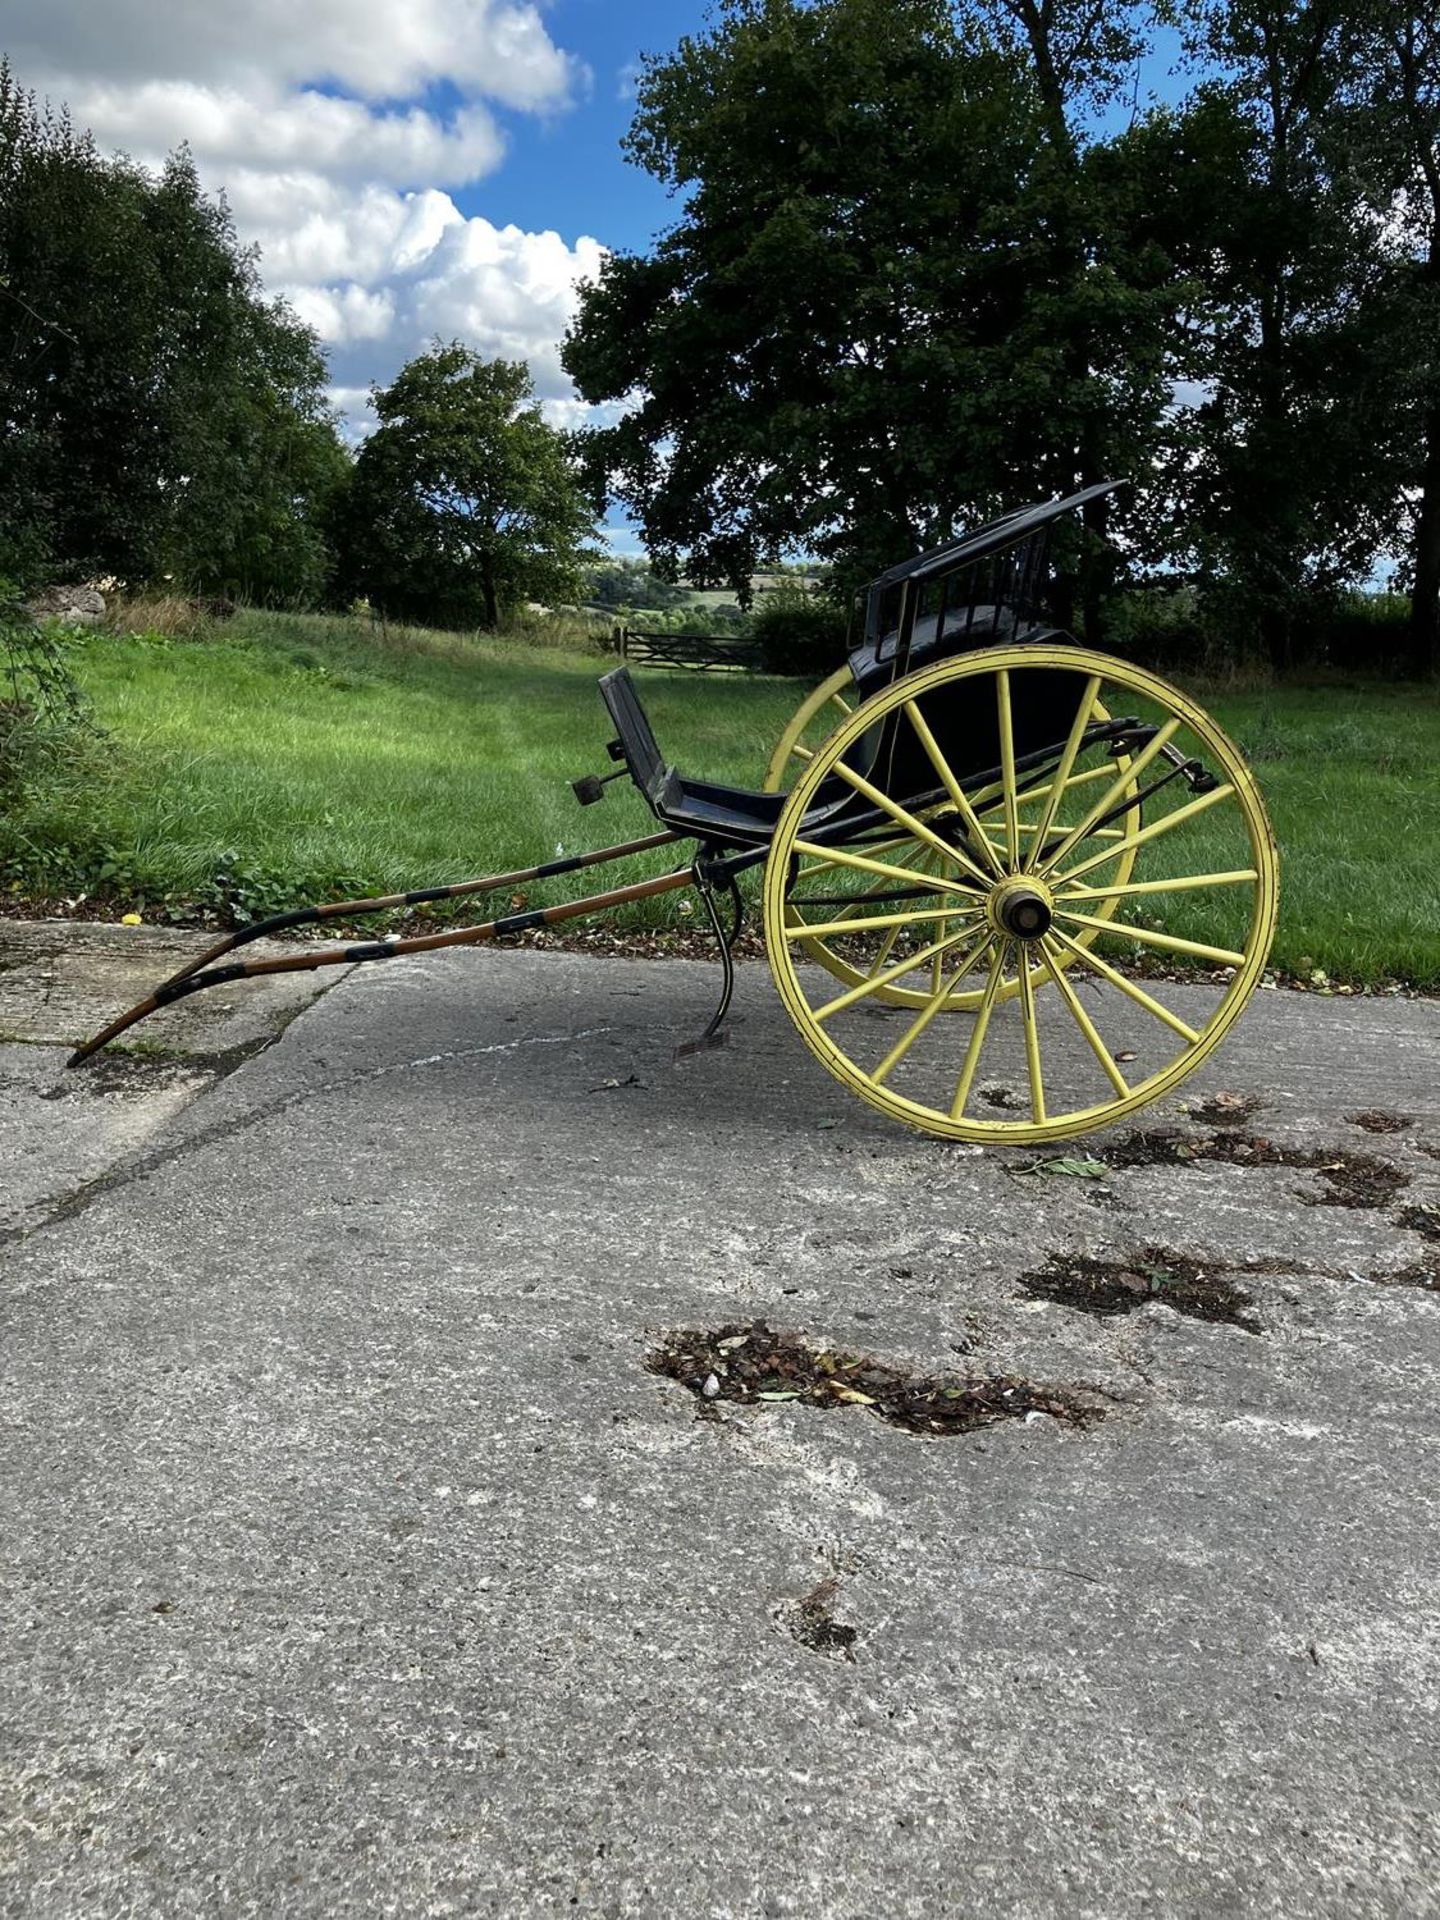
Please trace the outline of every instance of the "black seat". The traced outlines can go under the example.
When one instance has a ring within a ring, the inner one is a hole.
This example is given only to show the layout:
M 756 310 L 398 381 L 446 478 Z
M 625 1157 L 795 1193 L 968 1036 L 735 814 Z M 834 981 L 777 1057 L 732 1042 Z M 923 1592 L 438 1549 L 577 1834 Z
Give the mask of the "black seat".
M 622 666 L 601 677 L 599 689 L 616 729 L 630 774 L 661 823 L 682 833 L 716 845 L 739 847 L 766 845 L 772 837 L 787 796 L 689 779 L 665 762 L 627 667 Z

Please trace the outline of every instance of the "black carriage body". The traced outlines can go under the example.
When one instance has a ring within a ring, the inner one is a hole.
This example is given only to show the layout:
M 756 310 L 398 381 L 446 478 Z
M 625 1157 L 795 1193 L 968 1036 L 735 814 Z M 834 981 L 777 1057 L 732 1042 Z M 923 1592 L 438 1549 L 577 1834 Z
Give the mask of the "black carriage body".
M 980 647 L 1061 638 L 1046 616 L 1051 535 L 1057 522 L 1122 483 L 1106 482 L 1066 498 L 1013 513 L 956 543 L 918 555 L 878 576 L 860 595 L 862 637 L 847 658 L 860 699 L 938 660 Z M 632 778 L 661 822 L 717 851 L 754 850 L 741 864 L 768 847 L 786 796 L 698 781 L 679 773 L 662 756 L 627 668 L 604 675 L 599 686 Z M 982 785 L 998 776 L 1001 756 L 999 715 L 960 687 L 928 697 L 925 715 L 962 785 Z M 845 762 L 892 800 L 917 804 L 935 799 L 936 773 L 912 729 L 894 716 L 854 743 Z M 1076 718 L 1074 675 L 1037 671 L 1026 674 L 1024 705 L 1011 716 L 1016 761 L 1041 761 L 1062 746 Z M 877 825 L 876 808 L 841 780 L 831 779 L 818 795 L 811 831 L 836 842 Z
M 955 543 L 923 553 L 879 575 L 860 595 L 864 635 L 847 657 L 851 676 L 862 699 L 934 662 L 979 648 L 1070 637 L 1049 624 L 1050 546 L 1056 523 L 1123 484 L 1110 480 L 1062 499 L 1012 513 Z M 977 710 L 969 691 L 958 688 L 927 703 L 927 718 L 963 784 L 991 778 L 1000 760 L 999 716 L 991 709 Z M 1064 741 L 1075 718 L 1073 675 L 1033 673 L 1026 675 L 1024 705 L 1012 717 L 1016 758 L 1033 757 Z M 918 793 L 933 782 L 933 773 L 911 729 L 893 725 L 890 738 L 869 740 L 866 749 L 886 792 L 897 798 Z

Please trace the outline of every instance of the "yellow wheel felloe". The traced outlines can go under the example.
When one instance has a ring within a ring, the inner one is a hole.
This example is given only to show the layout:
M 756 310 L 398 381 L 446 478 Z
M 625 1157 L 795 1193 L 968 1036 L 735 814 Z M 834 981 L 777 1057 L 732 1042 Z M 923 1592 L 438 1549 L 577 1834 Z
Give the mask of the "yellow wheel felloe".
M 1279 863 L 1261 799 L 1240 753 L 1200 706 L 1154 674 L 1067 644 L 998 647 L 952 658 L 904 678 L 849 712 L 804 762 L 777 827 L 765 870 L 763 917 L 772 972 L 787 1011 L 815 1056 L 847 1087 L 883 1113 L 942 1138 L 1020 1146 L 1064 1139 L 1119 1120 L 1175 1088 L 1208 1056 L 1238 1017 L 1261 976 L 1275 927 Z M 813 812 L 823 784 L 828 796 L 848 786 L 876 825 L 833 846 Z M 903 778 L 866 759 L 878 739 Z
M 841 668 L 816 687 L 797 710 L 783 732 L 770 759 L 763 782 L 763 791 L 782 792 L 838 722 L 852 711 L 858 699 L 849 669 Z

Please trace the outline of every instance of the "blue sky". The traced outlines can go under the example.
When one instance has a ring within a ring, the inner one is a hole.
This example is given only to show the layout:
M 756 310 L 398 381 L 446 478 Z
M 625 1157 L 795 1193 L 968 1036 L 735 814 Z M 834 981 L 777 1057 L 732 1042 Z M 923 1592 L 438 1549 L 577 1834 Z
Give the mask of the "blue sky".
M 467 211 L 527 227 L 558 225 L 567 238 L 591 233 L 613 248 L 639 251 L 674 214 L 664 190 L 621 156 L 620 143 L 634 109 L 630 91 L 642 54 L 669 51 L 683 35 L 703 29 L 706 8 L 680 0 L 637 0 L 618 6 L 611 0 L 557 0 L 545 16 L 553 39 L 584 61 L 592 77 L 572 108 L 548 120 L 506 115 L 513 150 L 498 172 L 457 198 Z
M 603 248 L 643 248 L 670 215 L 664 191 L 622 158 L 619 143 L 633 111 L 633 78 L 644 51 L 664 51 L 704 21 L 700 3 L 596 0 L 342 0 L 91 0 L 0 0 L 0 43 L 23 80 L 69 108 L 103 145 L 153 165 L 182 142 L 190 147 L 206 187 L 226 193 L 242 238 L 260 247 L 264 278 L 317 332 L 330 354 L 335 400 L 355 431 L 364 431 L 368 385 L 385 381 L 432 337 L 461 337 L 482 352 L 529 360 L 540 397 L 558 422 L 584 417 L 559 363 L 559 344 L 574 309 L 578 286 L 598 271 Z
M 568 237 L 592 233 L 614 249 L 643 250 L 657 231 L 675 217 L 673 204 L 661 187 L 623 157 L 619 146 L 634 108 L 629 88 L 643 54 L 670 51 L 684 35 L 704 32 L 709 8 L 692 0 L 633 0 L 617 7 L 612 0 L 556 0 L 545 14 L 552 37 L 585 62 L 593 78 L 576 105 L 547 123 L 518 115 L 507 116 L 507 132 L 514 143 L 509 157 L 495 174 L 456 198 L 465 210 L 526 226 L 558 225 Z M 1142 94 L 1175 99 L 1184 83 L 1173 71 L 1180 55 L 1176 35 L 1162 31 L 1141 75 Z M 1110 118 L 1124 120 L 1126 109 L 1117 108 Z

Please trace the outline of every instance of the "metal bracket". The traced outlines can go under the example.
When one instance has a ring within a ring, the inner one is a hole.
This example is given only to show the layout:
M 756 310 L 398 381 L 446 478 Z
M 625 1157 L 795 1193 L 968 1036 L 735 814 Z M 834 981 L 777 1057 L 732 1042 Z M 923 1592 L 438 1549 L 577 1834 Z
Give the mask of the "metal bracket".
M 1219 778 L 1198 759 L 1185 755 L 1169 741 L 1160 749 L 1161 755 L 1177 773 L 1184 777 L 1192 792 L 1203 793 L 1213 791 L 1219 784 Z M 1149 742 L 1158 730 L 1155 726 L 1136 724 L 1130 726 L 1113 740 L 1110 749 L 1112 757 L 1118 758 Z
M 705 854 L 700 853 L 691 868 L 693 884 L 718 942 L 723 971 L 722 991 L 718 1007 L 699 1039 L 676 1046 L 671 1054 L 674 1062 L 728 1044 L 729 1034 L 722 1029 L 732 1001 L 734 984 L 733 943 L 739 936 L 743 915 L 743 906 L 736 879 L 722 867 L 715 867 Z M 714 895 L 713 878 L 717 872 L 728 886 L 734 908 L 734 920 L 728 933 L 722 924 Z

